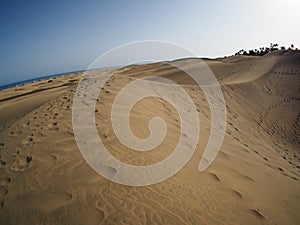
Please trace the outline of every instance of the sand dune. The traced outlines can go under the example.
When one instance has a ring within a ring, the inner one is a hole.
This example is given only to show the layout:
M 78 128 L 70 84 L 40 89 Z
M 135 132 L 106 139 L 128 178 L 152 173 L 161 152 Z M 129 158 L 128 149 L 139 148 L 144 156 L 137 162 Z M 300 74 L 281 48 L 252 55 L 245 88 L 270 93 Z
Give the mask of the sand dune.
M 299 224 L 300 218 L 300 113 L 300 51 L 276 51 L 261 57 L 237 56 L 205 60 L 221 84 L 227 107 L 227 128 L 222 148 L 213 164 L 201 174 L 198 170 L 198 165 L 208 140 L 210 132 L 210 110 L 204 93 L 186 74 L 164 62 L 146 65 L 130 66 L 121 69 L 108 81 L 98 97 L 95 114 L 97 127 L 100 138 L 113 156 L 126 163 L 136 165 L 149 165 L 166 158 L 176 146 L 180 135 L 180 126 L 178 114 L 171 104 L 161 99 L 151 97 L 137 103 L 130 115 L 130 123 L 133 133 L 140 138 L 149 137 L 148 121 L 155 116 L 163 117 L 167 124 L 168 132 L 164 142 L 153 151 L 141 153 L 129 149 L 122 145 L 114 133 L 110 119 L 112 103 L 121 88 L 137 78 L 151 75 L 171 79 L 183 86 L 196 105 L 201 126 L 198 146 L 192 158 L 183 169 L 174 176 L 164 182 L 144 187 L 132 187 L 117 184 L 101 177 L 85 162 L 75 142 L 72 124 L 72 102 L 76 87 L 82 73 L 73 74 L 49 80 L 40 81 L 0 91 L 0 224 L 227 224 Z M 181 59 L 182 66 L 199 71 L 199 59 Z M 101 71 L 91 71 L 90 73 L 101 73 Z

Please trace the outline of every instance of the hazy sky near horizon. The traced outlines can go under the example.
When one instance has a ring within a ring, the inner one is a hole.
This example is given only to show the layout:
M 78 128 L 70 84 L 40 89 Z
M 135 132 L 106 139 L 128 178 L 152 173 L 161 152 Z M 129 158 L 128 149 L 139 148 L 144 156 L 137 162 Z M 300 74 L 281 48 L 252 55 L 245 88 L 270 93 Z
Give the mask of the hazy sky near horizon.
M 227 55 L 231 55 L 241 49 L 249 49 L 267 46 L 271 43 L 288 46 L 293 43 L 296 47 L 300 48 L 300 0 L 248 0 L 242 1 L 234 0 L 222 1 L 180 0 L 168 1 L 164 0 L 142 1 L 81 1 L 77 0 L 63 1 L 17 1 L 1 0 L 0 5 L 0 19 L 1 27 L 0 44 L 1 48 L 0 59 L 1 85 L 46 75 L 84 69 L 88 67 L 93 60 L 112 48 L 125 43 L 144 40 L 160 40 L 175 43 L 187 48 L 203 57 L 215 57 Z

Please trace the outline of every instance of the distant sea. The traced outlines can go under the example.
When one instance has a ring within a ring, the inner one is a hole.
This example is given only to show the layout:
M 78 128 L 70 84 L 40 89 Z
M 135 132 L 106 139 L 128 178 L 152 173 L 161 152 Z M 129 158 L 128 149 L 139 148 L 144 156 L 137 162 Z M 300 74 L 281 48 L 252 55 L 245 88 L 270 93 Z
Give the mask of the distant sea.
M 20 86 L 25 85 L 23 84 L 31 83 L 37 81 L 44 80 L 50 78 L 52 78 L 60 76 L 68 75 L 74 73 L 81 72 L 85 72 L 85 70 L 78 70 L 80 71 L 75 71 L 64 73 L 57 74 L 44 76 L 36 78 L 34 78 L 22 81 L 12 83 L 5 85 L 0 86 L 0 90 L 2 90 L 13 87 Z
M 78 70 L 79 71 L 74 71 L 63 73 L 56 74 L 44 76 L 36 78 L 34 78 L 22 81 L 12 83 L 5 85 L 0 86 L 0 90 L 2 90 L 14 87 L 21 86 L 25 84 L 30 83 L 37 81 L 44 80 L 50 78 L 51 78 L 68 75 L 74 73 L 84 72 L 88 70 Z M 119 68 L 123 66 L 121 66 L 112 66 L 108 67 L 104 67 L 91 69 L 87 71 L 98 70 L 104 69 Z

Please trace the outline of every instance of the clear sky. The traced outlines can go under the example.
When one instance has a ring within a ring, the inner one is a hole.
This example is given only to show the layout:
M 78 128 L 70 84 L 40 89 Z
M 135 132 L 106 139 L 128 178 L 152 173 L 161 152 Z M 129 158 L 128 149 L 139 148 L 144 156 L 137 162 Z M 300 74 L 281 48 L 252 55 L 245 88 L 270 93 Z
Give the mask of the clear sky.
M 86 1 L 82 0 L 58 1 L 30 0 L 24 1 L 0 0 L 0 22 L 1 26 L 0 43 L 0 85 L 46 75 L 84 69 L 96 58 L 112 48 L 128 42 L 144 40 L 161 40 L 176 43 L 189 49 L 204 57 L 214 57 L 230 55 L 241 49 L 247 49 L 267 46 L 272 42 L 287 46 L 293 43 L 296 47 L 300 47 L 300 0 L 249 0 L 241 1 L 237 0 L 221 1 L 212 0 L 208 1 L 194 0 L 154 0 L 150 1 L 136 0 Z

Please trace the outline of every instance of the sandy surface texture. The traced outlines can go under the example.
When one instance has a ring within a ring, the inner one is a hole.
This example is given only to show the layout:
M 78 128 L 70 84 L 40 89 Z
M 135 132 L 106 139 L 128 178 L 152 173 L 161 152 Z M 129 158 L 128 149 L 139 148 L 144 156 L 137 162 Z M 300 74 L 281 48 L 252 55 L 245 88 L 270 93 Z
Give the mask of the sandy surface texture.
M 150 134 L 148 127 L 151 118 L 158 116 L 166 121 L 167 133 L 163 142 L 152 151 L 140 152 L 129 149 L 118 140 L 111 123 L 111 112 L 114 99 L 123 87 L 140 77 L 153 76 L 167 78 L 181 85 L 194 102 L 198 112 L 200 130 L 199 141 L 191 160 L 175 175 L 166 181 L 148 186 L 134 187 L 121 185 L 103 178 L 92 169 L 83 158 L 76 144 L 72 124 L 72 111 L 73 99 L 78 82 L 83 73 L 78 73 L 40 81 L 0 91 L 0 224 L 174 224 L 299 224 L 300 220 L 300 72 L 300 51 L 276 51 L 261 57 L 236 56 L 205 60 L 221 85 L 226 103 L 227 115 L 226 134 L 219 154 L 210 167 L 202 173 L 198 171 L 199 162 L 207 144 L 211 129 L 211 119 L 210 108 L 203 92 L 188 75 L 166 63 L 157 63 L 123 68 L 107 81 L 96 102 L 95 118 L 98 134 L 105 146 L 113 156 L 121 161 L 137 166 L 148 165 L 159 162 L 169 156 L 177 145 L 180 135 L 180 118 L 174 106 L 166 101 L 156 97 L 150 97 L 138 102 L 130 113 L 129 122 L 133 133 L 139 138 L 147 138 Z M 180 59 L 182 65 L 191 70 L 199 70 L 199 59 Z M 103 71 L 92 71 L 87 73 L 101 74 Z

